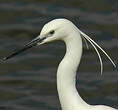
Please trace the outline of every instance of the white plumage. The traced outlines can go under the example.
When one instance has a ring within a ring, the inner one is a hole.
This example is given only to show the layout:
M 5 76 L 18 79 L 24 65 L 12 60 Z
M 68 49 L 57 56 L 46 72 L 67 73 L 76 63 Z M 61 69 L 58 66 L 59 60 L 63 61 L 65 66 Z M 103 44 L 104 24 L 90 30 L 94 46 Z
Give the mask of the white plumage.
M 78 29 L 73 23 L 66 19 L 56 19 L 46 24 L 43 28 L 40 36 L 44 36 L 52 30 L 55 32 L 54 34 L 46 39 L 45 39 L 43 43 L 50 42 L 54 40 L 61 40 L 65 42 L 66 46 L 66 53 L 63 59 L 59 65 L 57 72 L 57 86 L 59 97 L 60 102 L 61 104 L 62 110 L 116 110 L 114 108 L 102 105 L 97 105 L 95 106 L 87 104 L 80 96 L 76 89 L 75 85 L 76 79 L 76 74 L 77 68 L 79 64 L 81 58 L 82 52 L 82 37 L 89 41 L 96 51 L 99 57 L 101 65 L 101 74 L 102 72 L 102 60 L 99 52 L 97 49 L 97 47 L 105 54 L 112 63 L 115 66 L 114 62 L 112 60 L 104 50 L 96 43 L 89 37 Z
M 98 50 L 98 48 L 102 51 L 115 67 L 117 67 L 116 66 L 112 60 L 106 52 L 96 43 L 88 36 L 81 31 L 70 21 L 66 19 L 56 19 L 50 22 L 45 25 L 44 26 L 39 36 L 35 38 L 35 39 L 28 43 L 21 49 L 13 53 L 7 57 L 5 57 L 0 61 L 4 61 L 16 55 L 21 52 L 26 50 L 34 46 L 39 45 L 56 40 L 61 40 L 65 42 L 66 46 L 66 53 L 63 59 L 59 65 L 57 72 L 57 86 L 59 97 L 60 102 L 61 104 L 62 110 L 116 110 L 114 108 L 102 105 L 90 105 L 85 102 L 80 96 L 76 89 L 75 82 L 76 84 L 76 72 L 81 59 L 82 51 L 82 39 L 83 37 L 85 41 L 87 40 L 94 48 L 99 58 L 101 66 L 101 73 L 102 75 L 103 68 L 102 59 Z

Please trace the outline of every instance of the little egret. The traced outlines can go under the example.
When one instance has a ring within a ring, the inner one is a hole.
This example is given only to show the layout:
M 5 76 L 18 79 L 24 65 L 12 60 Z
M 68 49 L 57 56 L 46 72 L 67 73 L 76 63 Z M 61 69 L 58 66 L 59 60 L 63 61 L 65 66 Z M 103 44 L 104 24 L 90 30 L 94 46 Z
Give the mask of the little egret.
M 85 102 L 80 96 L 76 89 L 76 84 L 75 86 L 76 80 L 76 73 L 78 66 L 79 65 L 82 53 L 82 37 L 85 41 L 86 39 L 94 48 L 99 58 L 101 66 L 101 73 L 102 75 L 103 67 L 101 56 L 98 50 L 99 49 L 102 51 L 115 67 L 116 67 L 115 63 L 112 60 L 108 54 L 94 41 L 88 36 L 77 28 L 71 21 L 61 18 L 63 19 L 57 19 L 53 20 L 46 24 L 44 26 L 39 36 L 34 39 L 25 45 L 20 49 L 18 51 L 14 52 L 8 56 L 3 58 L 2 61 L 5 61 L 10 58 L 32 47 L 39 45 L 56 40 L 61 40 L 65 42 L 66 46 L 66 53 L 64 57 L 60 63 L 57 72 L 57 88 L 59 96 L 59 99 L 61 104 L 62 110 L 117 110 L 113 108 L 103 105 L 90 105 Z

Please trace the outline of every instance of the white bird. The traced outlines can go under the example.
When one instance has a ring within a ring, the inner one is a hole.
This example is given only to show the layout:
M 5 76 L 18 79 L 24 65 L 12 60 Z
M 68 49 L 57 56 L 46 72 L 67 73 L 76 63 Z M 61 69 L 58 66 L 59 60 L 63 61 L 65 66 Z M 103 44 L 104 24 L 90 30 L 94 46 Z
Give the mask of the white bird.
M 75 84 L 76 82 L 76 73 L 78 66 L 79 65 L 82 53 L 82 38 L 83 38 L 90 42 L 90 43 L 94 48 L 96 52 L 98 55 L 101 65 L 101 74 L 103 70 L 102 60 L 98 49 L 98 48 L 104 53 L 115 67 L 117 67 L 116 66 L 108 54 L 96 43 L 88 36 L 81 31 L 70 21 L 66 19 L 55 19 L 44 25 L 44 26 L 40 34 L 40 35 L 30 42 L 25 45 L 24 46 L 23 48 L 2 59 L 4 61 L 12 57 L 25 50 L 34 46 L 39 45 L 56 40 L 61 40 L 65 42 L 66 46 L 66 53 L 64 57 L 60 63 L 57 72 L 57 87 L 59 98 L 61 104 L 62 110 L 117 110 L 113 108 L 108 106 L 102 105 L 90 105 L 85 102 L 81 97 L 77 91 Z

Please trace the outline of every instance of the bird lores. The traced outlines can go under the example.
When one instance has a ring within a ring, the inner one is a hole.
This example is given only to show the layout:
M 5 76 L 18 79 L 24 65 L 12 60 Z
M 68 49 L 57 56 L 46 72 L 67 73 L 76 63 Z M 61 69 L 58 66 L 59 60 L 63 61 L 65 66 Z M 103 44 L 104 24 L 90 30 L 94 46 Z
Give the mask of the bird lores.
M 57 88 L 59 96 L 59 99 L 61 104 L 62 110 L 117 110 L 113 108 L 103 105 L 90 105 L 85 102 L 80 96 L 76 89 L 75 82 L 76 84 L 76 72 L 81 59 L 82 51 L 82 37 L 85 41 L 86 39 L 94 48 L 99 58 L 101 66 L 101 74 L 103 70 L 102 58 L 98 50 L 98 48 L 102 51 L 115 67 L 117 67 L 116 66 L 108 54 L 95 42 L 88 36 L 77 28 L 72 22 L 66 19 L 55 19 L 44 25 L 43 29 L 41 31 L 40 35 L 34 39 L 30 42 L 23 46 L 23 48 L 13 53 L 8 56 L 3 58 L 3 61 L 5 61 L 10 58 L 32 47 L 39 45 L 56 40 L 61 40 L 65 42 L 66 46 L 66 53 L 64 57 L 60 63 L 58 68 L 57 71 Z

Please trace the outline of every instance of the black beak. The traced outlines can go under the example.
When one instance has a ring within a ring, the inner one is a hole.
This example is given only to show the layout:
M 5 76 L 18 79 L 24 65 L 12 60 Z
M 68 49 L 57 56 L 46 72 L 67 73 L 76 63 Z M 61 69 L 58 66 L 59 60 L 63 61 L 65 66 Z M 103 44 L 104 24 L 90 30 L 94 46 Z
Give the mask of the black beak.
M 15 56 L 24 51 L 33 47 L 37 45 L 37 43 L 42 43 L 43 41 L 46 37 L 40 38 L 38 37 L 34 39 L 25 45 L 23 46 L 24 47 L 14 52 L 8 56 L 3 58 L 2 60 L 1 58 L 1 61 L 5 61 Z

